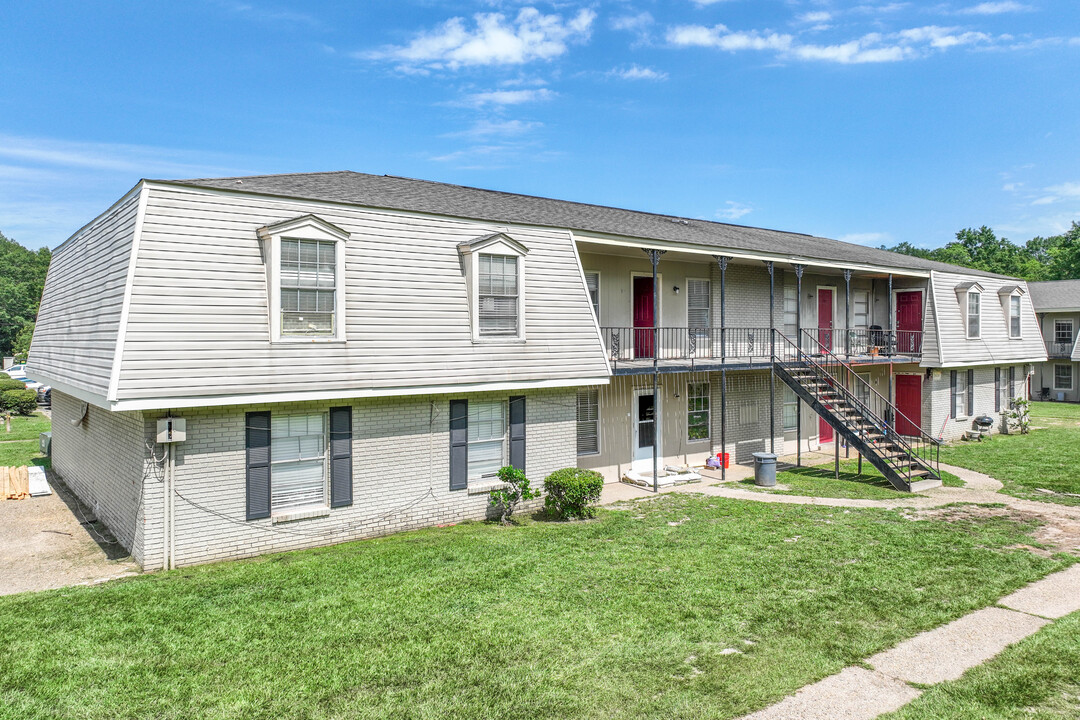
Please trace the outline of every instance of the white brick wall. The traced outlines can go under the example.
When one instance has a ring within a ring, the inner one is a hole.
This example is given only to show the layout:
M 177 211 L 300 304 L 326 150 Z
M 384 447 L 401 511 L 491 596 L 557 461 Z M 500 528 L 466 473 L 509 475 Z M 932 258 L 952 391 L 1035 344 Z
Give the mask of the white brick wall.
M 465 397 L 469 399 L 506 398 L 512 393 L 468 394 L 190 409 L 176 414 L 187 419 L 187 441 L 177 446 L 176 467 L 175 564 L 184 565 L 333 543 L 440 524 L 487 517 L 490 511 L 489 495 L 449 490 L 449 451 L 448 414 L 450 397 Z M 246 521 L 244 413 L 268 409 L 271 413 L 324 412 L 331 406 L 353 406 L 353 506 L 331 510 L 328 516 L 275 524 L 269 519 Z M 527 392 L 526 467 L 534 488 L 541 486 L 545 476 L 556 469 L 575 466 L 575 391 L 559 389 Z M 157 417 L 147 412 L 148 429 Z M 158 546 L 164 541 L 159 534 L 153 537 Z
M 923 416 L 933 418 L 928 428 L 932 436 L 941 436 L 947 442 L 961 439 L 966 431 L 973 430 L 973 418 L 987 414 L 997 420 L 992 432 L 1001 432 L 1004 423 L 1003 412 L 995 411 L 995 391 L 994 366 L 973 367 L 974 373 L 974 414 L 969 416 L 964 408 L 964 414 L 958 417 L 952 417 L 951 396 L 951 369 L 934 371 L 929 380 L 924 380 L 923 403 Z M 1025 365 L 1015 365 L 1015 387 L 1009 398 L 1026 393 Z M 999 366 L 1001 370 L 1001 385 L 1007 389 L 1008 383 L 1009 366 Z M 958 385 L 966 383 L 967 368 L 956 368 Z M 1007 402 L 1002 404 L 1002 411 L 1007 410 Z

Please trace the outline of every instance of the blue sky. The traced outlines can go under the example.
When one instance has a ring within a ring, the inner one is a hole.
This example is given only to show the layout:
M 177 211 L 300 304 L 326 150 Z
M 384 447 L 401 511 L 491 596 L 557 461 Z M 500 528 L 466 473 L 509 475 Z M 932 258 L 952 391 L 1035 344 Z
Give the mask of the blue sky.
M 903 241 L 929 247 L 944 244 L 961 228 L 986 224 L 1016 241 L 1061 232 L 1080 217 L 1080 4 L 1072 0 L 893 2 L 878 0 L 634 0 L 605 2 L 409 1 L 193 0 L 187 1 L 4 3 L 0 16 L 5 46 L 0 55 L 0 231 L 32 247 L 55 246 L 144 177 L 173 178 L 347 169 L 420 178 L 829 236 L 873 245 Z

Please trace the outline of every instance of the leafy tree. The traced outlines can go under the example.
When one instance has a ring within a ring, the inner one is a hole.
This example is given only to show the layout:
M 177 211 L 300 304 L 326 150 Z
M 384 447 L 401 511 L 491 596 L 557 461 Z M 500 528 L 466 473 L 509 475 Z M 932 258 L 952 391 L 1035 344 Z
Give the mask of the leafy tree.
M 16 339 L 22 332 L 26 337 L 26 350 L 36 316 L 51 255 L 50 249 L 45 248 L 35 251 L 30 250 L 0 233 L 0 353 L 7 355 L 12 353 L 16 346 Z

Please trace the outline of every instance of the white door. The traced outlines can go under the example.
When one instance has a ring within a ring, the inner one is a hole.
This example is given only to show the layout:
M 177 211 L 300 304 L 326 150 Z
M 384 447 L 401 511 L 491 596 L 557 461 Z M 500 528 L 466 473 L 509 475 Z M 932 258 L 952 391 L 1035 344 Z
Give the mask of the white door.
M 659 408 L 654 406 L 654 399 L 651 389 L 636 392 L 634 398 L 634 406 L 632 411 L 633 423 L 633 455 L 632 470 L 639 472 L 652 472 L 653 446 L 659 436 L 658 429 Z M 657 443 L 657 455 L 661 453 Z

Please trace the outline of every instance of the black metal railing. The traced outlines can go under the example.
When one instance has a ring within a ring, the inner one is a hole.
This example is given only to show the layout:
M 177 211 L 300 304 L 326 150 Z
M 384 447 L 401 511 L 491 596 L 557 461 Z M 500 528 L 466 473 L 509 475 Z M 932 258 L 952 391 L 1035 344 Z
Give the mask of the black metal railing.
M 811 328 L 803 330 L 803 351 L 815 352 L 817 348 L 822 347 L 845 357 L 921 357 L 923 332 L 919 331 L 896 330 L 892 331 L 875 328 L 832 329 L 828 328 Z
M 777 333 L 775 362 L 788 369 L 810 370 L 814 382 L 807 389 L 826 407 L 842 404 L 852 409 L 866 422 L 859 428 L 865 444 L 875 451 L 907 484 L 913 482 L 920 466 L 940 478 L 940 442 L 928 434 L 873 388 L 830 349 L 818 342 L 816 333 L 805 332 L 799 345 L 781 333 Z M 815 352 L 807 352 L 800 345 L 817 345 Z M 877 431 L 878 438 L 867 434 L 867 428 Z M 883 408 L 884 412 L 876 411 L 874 407 Z M 846 419 L 837 415 L 842 422 Z
M 607 355 L 614 363 L 637 360 L 680 361 L 693 361 L 701 359 L 718 360 L 729 358 L 734 361 L 742 359 L 759 359 L 768 360 L 771 356 L 771 330 L 767 328 L 732 328 L 652 327 L 606 327 L 601 327 L 601 333 Z
M 1048 357 L 1052 359 L 1071 358 L 1074 345 L 1072 342 L 1047 342 L 1047 349 Z

